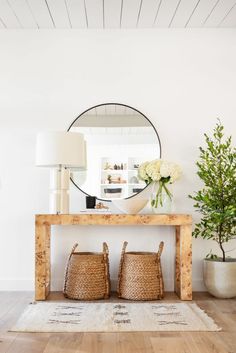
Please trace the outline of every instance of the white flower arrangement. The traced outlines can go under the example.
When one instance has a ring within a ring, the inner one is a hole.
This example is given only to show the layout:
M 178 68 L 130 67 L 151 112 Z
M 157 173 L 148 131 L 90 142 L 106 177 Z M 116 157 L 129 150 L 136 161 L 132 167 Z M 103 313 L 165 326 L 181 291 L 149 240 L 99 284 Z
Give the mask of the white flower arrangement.
M 181 168 L 177 164 L 159 159 L 158 159 L 148 162 L 148 161 L 141 164 L 138 171 L 138 175 L 139 179 L 143 180 L 147 184 L 154 182 L 160 184 L 156 194 L 155 200 L 152 200 L 152 207 L 158 207 L 159 202 L 162 207 L 162 193 L 163 189 L 164 189 L 169 198 L 172 199 L 172 195 L 168 189 L 166 184 L 171 184 L 180 178 L 181 174 Z

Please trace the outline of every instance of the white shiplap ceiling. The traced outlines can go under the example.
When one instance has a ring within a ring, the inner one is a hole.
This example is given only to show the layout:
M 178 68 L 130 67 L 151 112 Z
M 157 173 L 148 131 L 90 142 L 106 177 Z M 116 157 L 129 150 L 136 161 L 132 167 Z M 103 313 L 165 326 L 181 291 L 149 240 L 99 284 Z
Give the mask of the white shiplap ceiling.
M 97 29 L 124 28 L 173 28 L 232 27 L 236 27 L 236 0 L 0 0 L 0 28 L 5 29 L 19 29 L 68 28 L 93 28 Z

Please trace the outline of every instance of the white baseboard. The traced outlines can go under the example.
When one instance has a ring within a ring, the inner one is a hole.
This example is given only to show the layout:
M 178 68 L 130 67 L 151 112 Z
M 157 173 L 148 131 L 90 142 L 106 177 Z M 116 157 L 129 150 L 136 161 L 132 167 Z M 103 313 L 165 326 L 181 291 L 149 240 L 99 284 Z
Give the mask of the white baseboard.
M 200 279 L 193 279 L 193 291 L 207 291 L 202 278 Z
M 34 291 L 34 281 L 29 279 L 0 279 L 0 291 Z
M 0 279 L 0 291 L 34 291 L 34 280 L 26 279 Z M 206 290 L 202 279 L 193 279 L 193 291 L 204 291 Z M 61 291 L 63 287 L 63 284 L 64 280 L 62 279 L 55 279 L 57 280 L 52 280 L 52 285 L 51 290 L 54 291 Z M 174 284 L 172 279 L 165 279 L 164 282 L 166 291 L 173 291 L 174 289 Z M 113 291 L 116 291 L 117 285 L 117 280 L 115 279 L 111 279 L 111 287 Z

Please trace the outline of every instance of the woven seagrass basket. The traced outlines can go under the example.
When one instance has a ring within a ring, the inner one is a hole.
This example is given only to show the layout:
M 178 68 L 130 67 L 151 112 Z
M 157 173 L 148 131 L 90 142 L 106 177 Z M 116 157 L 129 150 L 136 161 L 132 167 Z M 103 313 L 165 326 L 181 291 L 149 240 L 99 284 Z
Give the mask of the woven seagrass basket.
M 87 300 L 104 299 L 109 297 L 110 293 L 109 259 L 108 257 L 109 253 L 107 244 L 103 242 L 103 252 L 99 253 L 87 252 L 74 252 L 78 245 L 79 244 L 75 244 L 68 259 L 65 276 L 64 287 L 63 293 L 65 297 L 72 299 L 83 300 Z
M 158 253 L 146 252 L 125 252 L 128 243 L 124 241 L 124 243 L 121 255 L 119 272 L 118 279 L 118 297 L 126 299 L 135 300 L 151 300 L 162 299 L 164 295 L 164 286 L 160 259 L 164 244 L 163 242 L 160 243 Z

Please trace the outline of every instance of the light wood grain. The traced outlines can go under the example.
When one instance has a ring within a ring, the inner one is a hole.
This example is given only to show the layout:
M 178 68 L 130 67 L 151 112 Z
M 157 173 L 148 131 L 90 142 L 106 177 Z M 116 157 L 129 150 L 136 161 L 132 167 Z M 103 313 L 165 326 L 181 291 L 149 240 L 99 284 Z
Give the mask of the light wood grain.
M 182 300 L 192 300 L 192 229 L 191 225 L 184 225 L 179 228 L 179 242 L 178 246 L 177 253 L 179 253 L 179 266 L 179 295 Z
M 43 215 L 36 215 L 35 220 L 35 237 L 36 241 L 35 248 L 35 300 L 45 300 L 50 292 L 50 273 L 51 269 L 50 260 L 50 237 L 52 225 L 70 225 L 121 226 L 132 226 L 136 225 L 145 226 L 157 226 L 161 225 L 168 226 L 174 226 L 176 229 L 176 257 L 175 286 L 175 290 L 182 300 L 192 300 L 192 249 L 191 251 L 192 243 L 192 216 L 183 214 L 133 215 L 117 214 L 110 215 L 98 214 L 58 215 L 47 214 Z
M 176 232 L 176 241 L 175 245 L 176 249 L 175 260 L 175 291 L 179 296 L 180 292 L 180 275 L 181 271 L 180 262 L 181 261 L 180 256 L 180 226 L 176 226 L 175 228 Z
M 52 225 L 102 225 L 100 226 L 109 225 L 113 226 L 118 225 L 148 225 L 152 226 L 157 225 L 166 225 L 170 226 L 183 225 L 187 225 L 192 224 L 192 219 L 191 215 L 181 214 L 164 214 L 138 215 L 116 214 L 81 214 L 77 215 L 69 214 L 71 215 L 62 214 L 60 215 L 47 214 L 43 215 L 36 215 L 36 225 L 38 226 L 47 224 Z
M 50 275 L 51 271 L 50 266 L 50 238 L 51 228 L 49 224 L 39 224 L 36 226 L 35 245 L 35 300 L 44 300 L 50 292 Z
M 0 292 L 0 353 L 110 353 L 218 353 L 236 353 L 236 299 L 223 300 L 214 298 L 206 293 L 194 293 L 193 300 L 215 320 L 218 326 L 222 327 L 222 331 L 218 332 L 149 332 L 115 333 L 23 333 L 12 333 L 8 331 L 18 318 L 26 306 L 33 298 L 33 293 Z M 66 301 L 71 302 L 63 297 L 61 293 L 51 293 L 49 299 L 57 302 Z M 164 302 L 172 303 L 180 301 L 174 293 L 167 293 Z M 113 295 L 110 300 L 115 301 L 119 300 Z

